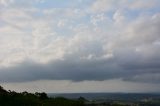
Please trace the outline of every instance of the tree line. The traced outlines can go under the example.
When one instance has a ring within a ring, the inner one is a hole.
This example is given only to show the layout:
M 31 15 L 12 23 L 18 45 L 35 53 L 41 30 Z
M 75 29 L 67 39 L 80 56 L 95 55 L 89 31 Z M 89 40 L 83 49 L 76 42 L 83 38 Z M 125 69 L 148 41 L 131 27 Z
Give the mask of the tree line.
M 25 92 L 18 93 L 14 91 L 8 90 L 8 91 L 4 89 L 4 88 L 0 86 L 0 106 L 84 106 L 85 99 L 81 97 L 79 99 L 73 100 L 62 97 L 53 97 L 55 98 L 48 97 L 46 93 L 44 92 L 38 93 L 40 92 L 33 93 L 29 93 L 25 91 Z

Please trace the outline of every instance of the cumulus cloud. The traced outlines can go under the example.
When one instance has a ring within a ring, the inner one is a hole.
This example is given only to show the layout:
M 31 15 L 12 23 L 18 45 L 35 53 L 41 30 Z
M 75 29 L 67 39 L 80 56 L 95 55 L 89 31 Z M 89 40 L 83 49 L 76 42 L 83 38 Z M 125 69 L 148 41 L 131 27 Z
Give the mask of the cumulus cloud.
M 120 1 L 110 0 L 97 0 L 90 3 L 83 9 L 74 7 L 70 8 L 48 8 L 36 7 L 34 3 L 44 3 L 43 0 L 37 0 L 37 2 L 31 2 L 26 6 L 31 8 L 22 7 L 15 1 L 13 6 L 7 8 L 5 7 L 3 11 L 0 11 L 1 16 L 0 19 L 0 50 L 1 48 L 0 56 L 0 80 L 7 82 L 22 82 L 38 80 L 70 80 L 74 81 L 95 80 L 121 79 L 127 81 L 145 82 L 156 83 L 160 81 L 159 77 L 160 71 L 159 72 L 160 66 L 160 44 L 159 46 L 160 38 L 159 34 L 160 24 L 160 16 L 156 9 L 152 14 L 143 16 L 143 11 L 147 12 L 153 10 L 153 6 L 156 2 L 155 0 L 152 5 L 142 1 L 137 3 L 137 1 L 131 2 L 124 0 Z M 129 6 L 135 4 L 132 8 L 126 7 Z M 140 12 L 139 8 L 145 9 Z M 124 3 L 128 6 L 122 6 Z M 2 0 L 0 4 L 4 4 Z M 18 7 L 14 7 L 17 3 Z M 129 17 L 130 14 L 134 17 Z M 24 1 L 20 3 L 26 3 Z M 131 12 L 136 13 L 136 15 Z

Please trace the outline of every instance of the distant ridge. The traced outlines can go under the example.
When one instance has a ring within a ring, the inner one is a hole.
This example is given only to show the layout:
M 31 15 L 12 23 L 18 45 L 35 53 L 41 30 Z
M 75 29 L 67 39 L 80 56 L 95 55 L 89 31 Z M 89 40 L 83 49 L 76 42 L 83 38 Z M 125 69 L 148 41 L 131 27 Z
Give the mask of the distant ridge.
M 160 98 L 160 93 L 124 93 L 120 92 L 116 93 L 104 93 L 106 92 L 102 93 L 104 92 L 99 93 L 95 92 L 97 93 L 48 93 L 47 95 L 50 97 L 55 97 L 62 96 L 66 98 L 74 99 L 75 98 L 84 97 L 84 98 L 92 100 L 93 99 L 120 99 L 118 98 L 125 100 L 134 99 L 136 98 L 137 100 L 142 99 L 148 97 L 156 98 Z

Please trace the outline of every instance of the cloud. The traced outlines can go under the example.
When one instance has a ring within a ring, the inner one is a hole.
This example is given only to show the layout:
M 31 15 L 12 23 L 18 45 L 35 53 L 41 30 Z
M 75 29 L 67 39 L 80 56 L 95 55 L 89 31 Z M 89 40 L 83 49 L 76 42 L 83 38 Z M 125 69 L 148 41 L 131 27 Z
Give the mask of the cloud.
M 14 2 L 14 0 L 0 0 L 0 5 L 4 6 L 8 6 L 10 4 Z
M 141 10 L 139 9 L 143 10 L 152 9 L 158 7 L 160 4 L 159 0 L 146 0 L 148 1 L 144 0 L 139 0 L 141 1 L 137 0 L 132 1 L 128 0 L 119 0 L 121 1 L 113 0 L 95 0 L 89 8 L 88 10 L 92 12 L 93 13 L 109 12 L 112 12 L 119 9 L 135 10 Z
M 19 83 L 2 83 L 1 86 L 8 90 L 13 90 L 19 92 L 27 91 L 29 92 L 33 92 L 33 93 L 38 91 L 39 92 L 44 92 L 44 91 L 48 93 L 72 93 L 97 92 L 97 90 L 103 92 L 130 92 L 134 93 L 145 92 L 143 93 L 150 92 L 159 92 L 159 89 L 160 85 L 158 84 L 152 84 L 142 83 L 130 82 L 124 81 L 126 82 L 119 80 L 114 80 L 96 81 L 87 81 L 75 82 L 63 80 L 40 80 L 38 81 L 27 82 Z
M 119 24 L 124 22 L 125 18 L 126 17 L 122 14 L 124 13 L 119 10 L 118 10 L 114 13 L 113 18 L 116 24 Z
M 158 76 L 160 67 L 160 44 L 159 46 L 160 39 L 159 35 L 160 21 L 160 16 L 158 12 L 154 12 L 151 14 L 143 16 L 143 12 L 147 9 L 137 11 L 136 9 L 131 10 L 128 6 L 133 4 L 124 0 L 120 1 L 100 0 L 96 0 L 83 9 L 79 8 L 46 8 L 34 6 L 35 2 L 26 5 L 29 9 L 25 7 L 19 6 L 20 4 L 16 3 L 0 12 L 2 16 L 0 24 L 0 51 L 0 80 L 7 82 L 23 82 L 39 80 L 68 80 L 77 81 L 92 80 L 99 81 L 113 79 L 119 79 L 127 81 L 146 82 L 155 83 L 159 82 Z M 152 9 L 152 4 L 149 8 L 147 2 L 135 3 L 138 7 L 134 6 L 134 8 L 145 8 Z M 128 4 L 125 8 L 121 5 L 126 3 Z M 132 15 L 134 17 L 129 17 L 128 15 Z M 152 74 L 152 78 L 148 76 Z M 136 13 L 135 16 L 131 13 Z M 25 3 L 24 1 L 20 3 Z
M 149 0 L 145 1 L 146 0 L 137 1 L 139 0 L 136 1 L 132 1 L 130 4 L 129 8 L 133 9 L 137 9 L 135 10 L 140 9 L 147 9 L 151 8 L 156 7 L 158 3 L 160 3 L 158 0 L 152 0 L 154 1 Z
M 159 83 L 160 79 L 160 74 L 158 73 L 148 73 L 146 74 L 138 75 L 128 78 L 127 78 L 124 80 L 137 82 L 141 81 L 147 83 Z
M 116 3 L 114 0 L 104 0 L 98 1 L 100 0 L 95 0 L 95 1 L 91 6 L 91 8 L 90 8 L 92 12 L 103 12 L 108 11 L 114 8 L 113 4 Z

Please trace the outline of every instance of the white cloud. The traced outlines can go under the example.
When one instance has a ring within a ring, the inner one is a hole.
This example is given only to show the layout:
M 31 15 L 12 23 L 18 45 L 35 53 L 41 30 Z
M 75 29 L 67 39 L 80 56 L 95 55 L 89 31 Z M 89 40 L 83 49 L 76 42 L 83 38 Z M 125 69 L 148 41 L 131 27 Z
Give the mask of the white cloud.
M 89 7 L 88 11 L 92 12 L 93 13 L 101 13 L 105 12 L 114 11 L 119 9 L 140 10 L 147 10 L 158 7 L 160 4 L 159 0 L 131 0 L 133 1 L 127 0 L 117 0 L 119 1 L 115 0 L 95 0 L 91 6 Z
M 125 16 L 124 16 L 122 11 L 118 10 L 114 13 L 113 18 L 116 24 L 119 24 L 124 23 L 125 19 Z
M 94 16 L 91 16 L 91 22 L 93 25 L 97 25 L 98 22 L 103 22 L 106 18 L 104 14 L 97 14 L 96 16 L 92 15 Z
M 60 20 L 57 25 L 59 28 L 60 26 L 60 28 L 65 26 L 67 21 L 68 20 Z
M 114 8 L 113 6 L 113 2 L 115 1 L 111 0 L 97 0 L 91 5 L 90 10 L 90 11 L 95 12 L 105 12 L 110 10 Z
M 0 0 L 0 5 L 4 6 L 8 6 L 10 4 L 14 2 L 14 0 Z
M 158 5 L 156 4 L 160 2 L 157 0 L 134 0 L 136 1 L 130 2 L 129 8 L 132 9 L 137 9 L 135 10 L 140 9 L 149 9 L 154 7 Z
M 45 0 L 36 0 L 36 2 L 41 3 L 45 3 Z

